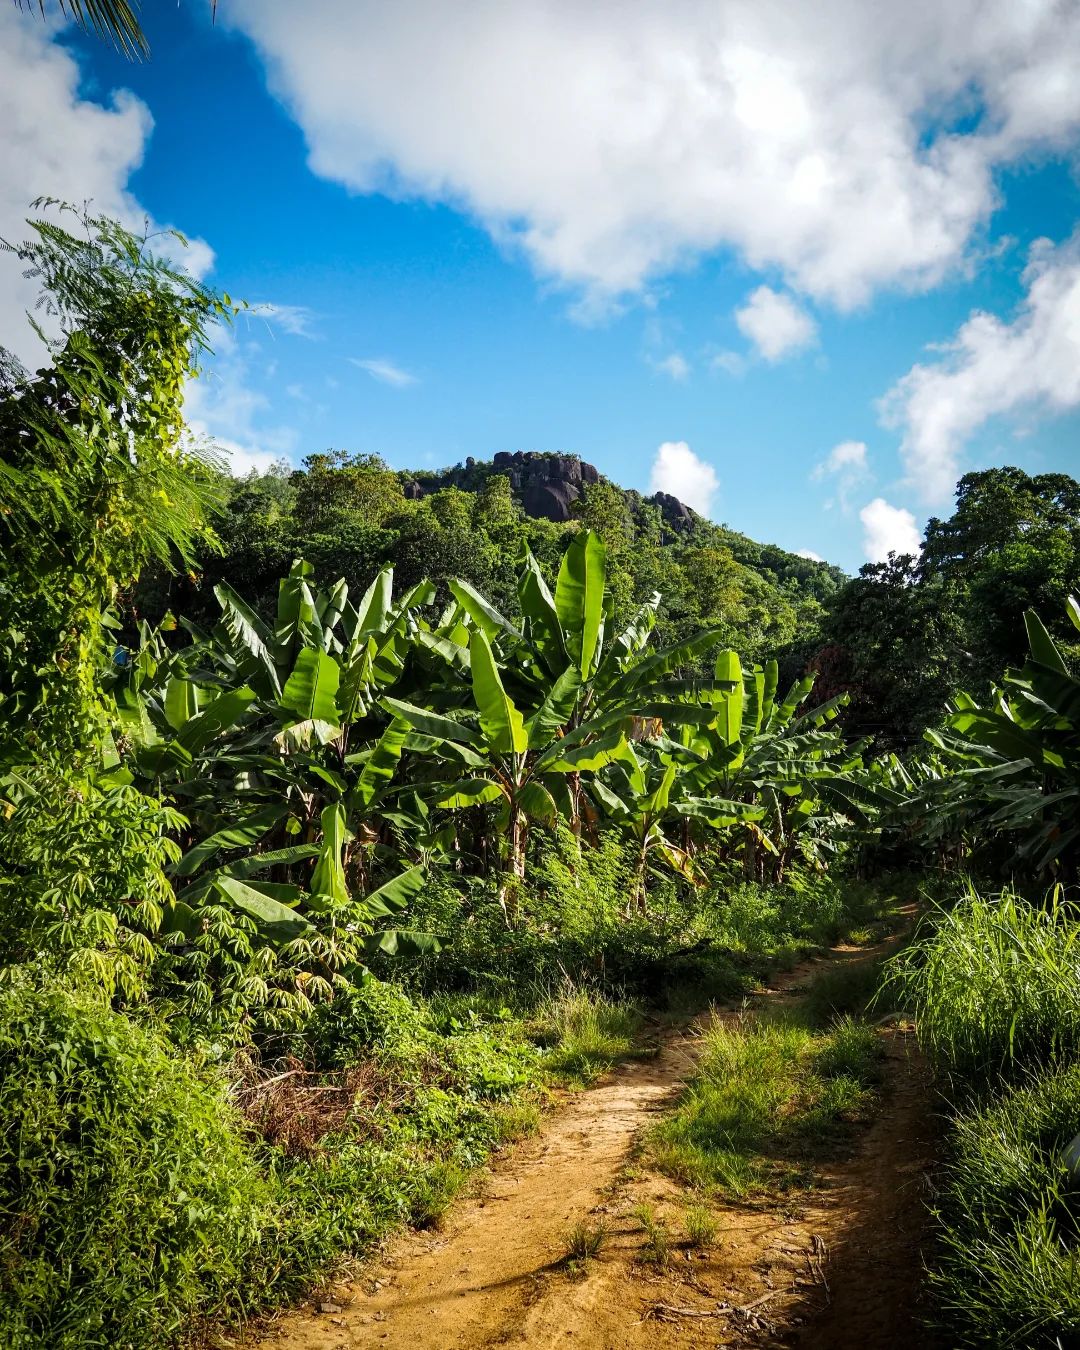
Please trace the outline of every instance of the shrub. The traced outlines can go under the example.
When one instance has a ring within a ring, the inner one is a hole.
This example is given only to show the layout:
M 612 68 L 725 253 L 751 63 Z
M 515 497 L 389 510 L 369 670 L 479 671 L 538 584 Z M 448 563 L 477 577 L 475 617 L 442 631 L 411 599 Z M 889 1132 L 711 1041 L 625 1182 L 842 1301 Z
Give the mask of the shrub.
M 46 992 L 13 986 L 0 993 L 0 1339 L 10 1348 L 161 1347 L 198 1312 L 222 1313 L 255 1284 L 248 1260 L 273 1216 L 272 1199 L 222 1093 L 172 1053 L 160 1037 L 87 997 L 55 987 Z
M 1080 1123 L 1080 1066 L 1072 1065 L 1012 1091 L 995 1103 L 970 1108 L 956 1117 L 952 1156 L 945 1171 L 939 1203 L 940 1239 L 938 1261 L 931 1277 L 957 1345 L 987 1347 L 1051 1347 L 1076 1344 L 1080 1329 L 1080 1200 L 1063 1156 Z
M 1075 909 L 1054 895 L 1046 909 L 1038 908 L 1010 893 L 986 898 L 973 891 L 951 910 L 936 912 L 931 928 L 898 957 L 892 977 L 905 1001 L 916 1013 L 920 1038 L 940 1067 L 973 1082 L 1016 1064 L 1046 1062 L 1080 1048 L 1080 930 Z

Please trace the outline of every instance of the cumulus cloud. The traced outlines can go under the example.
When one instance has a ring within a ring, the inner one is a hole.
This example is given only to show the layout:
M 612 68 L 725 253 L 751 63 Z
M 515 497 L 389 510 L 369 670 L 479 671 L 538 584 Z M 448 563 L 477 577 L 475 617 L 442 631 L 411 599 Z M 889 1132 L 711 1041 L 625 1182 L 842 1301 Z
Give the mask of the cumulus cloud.
M 810 315 L 788 296 L 762 284 L 749 296 L 746 304 L 735 312 L 736 325 L 768 362 L 775 362 L 808 346 L 816 336 L 816 325 Z
M 270 400 L 256 387 L 260 364 L 265 365 L 259 343 L 241 341 L 231 330 L 218 328 L 214 334 L 214 360 L 197 380 L 189 382 L 185 396 L 185 417 L 194 440 L 211 446 L 227 461 L 232 472 L 240 477 L 253 469 L 264 473 L 276 462 L 290 457 L 296 451 L 297 435 L 293 428 L 267 423 Z
M 816 465 L 811 476 L 817 481 L 830 480 L 835 484 L 836 496 L 834 500 L 846 515 L 851 509 L 851 499 L 854 492 L 870 478 L 866 444 L 858 441 L 846 441 L 837 444 L 823 461 Z
M 0 124 L 5 128 L 0 143 L 0 237 L 19 243 L 29 234 L 24 223 L 33 200 L 40 196 L 60 197 L 78 206 L 89 201 L 92 212 L 115 216 L 132 230 L 143 230 L 147 214 L 127 188 L 129 177 L 140 165 L 153 122 L 146 106 L 126 90 L 115 92 L 102 104 L 80 94 L 81 73 L 75 58 L 55 41 L 61 26 L 9 4 L 0 4 Z M 23 277 L 17 260 L 0 258 L 0 342 L 32 368 L 43 360 L 42 347 L 25 320 L 25 311 L 36 303 L 38 284 Z M 206 244 L 197 240 L 186 250 L 173 241 L 157 240 L 156 247 L 199 275 L 208 269 L 214 256 Z
M 893 506 L 879 496 L 863 507 L 859 514 L 864 530 L 864 551 L 868 562 L 885 562 L 890 553 L 903 554 L 918 554 L 921 549 L 921 535 L 911 511 Z
M 650 491 L 669 493 L 705 517 L 710 515 L 713 499 L 719 487 L 719 479 L 712 465 L 695 454 L 686 442 L 666 442 L 659 446 L 652 466 L 650 478 Z
M 383 358 L 348 358 L 352 364 L 364 371 L 377 381 L 396 388 L 404 388 L 418 383 L 418 377 L 391 361 Z
M 1060 412 L 1080 406 L 1080 234 L 1056 249 L 1044 240 L 1034 247 L 1025 275 L 1027 294 L 1012 323 L 986 312 L 974 312 L 933 362 L 917 364 L 893 386 L 882 402 L 883 421 L 904 431 L 901 449 L 910 484 L 928 505 L 947 503 L 959 473 L 967 440 L 992 417 L 1015 412 Z
M 1080 6 L 1055 0 L 950 0 L 950 4 L 877 5 L 861 0 L 689 0 L 666 6 L 651 0 L 529 0 L 497 6 L 488 0 L 412 0 L 403 6 L 364 0 L 233 0 L 224 17 L 250 34 L 266 62 L 270 83 L 305 132 L 312 170 L 353 190 L 443 201 L 470 212 L 501 242 L 522 248 L 542 275 L 573 286 L 598 305 L 625 296 L 705 251 L 729 247 L 756 269 L 775 268 L 796 291 L 843 306 L 858 305 L 883 286 L 929 287 L 958 265 L 996 205 L 994 171 L 1031 152 L 1057 151 L 1080 125 Z
M 686 382 L 692 370 L 688 361 L 680 352 L 673 352 L 665 357 L 658 359 L 649 358 L 649 363 L 656 371 L 667 375 L 674 381 L 679 383 Z
M 250 313 L 294 336 L 313 337 L 312 325 L 315 316 L 309 308 L 302 306 L 282 304 L 271 302 L 262 302 L 251 307 Z
M 820 555 L 809 549 L 798 549 L 795 556 L 818 563 L 824 562 Z

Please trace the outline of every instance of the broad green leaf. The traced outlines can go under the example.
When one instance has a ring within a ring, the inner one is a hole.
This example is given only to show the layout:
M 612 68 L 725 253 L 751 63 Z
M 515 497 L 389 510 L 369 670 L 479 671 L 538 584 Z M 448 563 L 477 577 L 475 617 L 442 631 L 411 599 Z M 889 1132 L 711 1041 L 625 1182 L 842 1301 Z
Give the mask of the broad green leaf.
M 448 809 L 460 809 L 489 803 L 504 795 L 499 785 L 489 779 L 474 778 L 460 780 L 441 791 L 436 801 L 437 806 Z
M 450 717 L 435 713 L 399 699 L 387 696 L 380 700 L 380 706 L 393 715 L 401 718 L 418 731 L 439 741 L 450 741 L 470 745 L 479 744 L 479 736 L 475 730 Z
M 311 877 L 310 888 L 313 895 L 326 896 L 335 904 L 344 904 L 349 898 L 343 866 L 343 853 L 347 834 L 344 807 L 338 802 L 326 806 L 321 813 L 322 841 L 317 861 Z
M 253 845 L 263 838 L 269 830 L 279 823 L 288 812 L 287 804 L 263 808 L 200 841 L 177 862 L 173 870 L 176 876 L 190 876 L 217 853 Z
M 234 727 L 255 699 L 255 692 L 245 685 L 237 689 L 219 695 L 196 715 L 189 719 L 179 731 L 175 739 L 178 746 L 193 755 L 204 749 L 219 734 Z
M 257 672 L 264 676 L 273 694 L 278 697 L 281 691 L 273 639 L 262 619 L 228 584 L 223 582 L 214 587 L 214 593 L 222 609 L 222 625 L 232 645 L 232 655 L 245 676 L 252 676 Z
M 567 650 L 576 664 L 583 680 L 588 679 L 592 672 L 604 610 L 606 578 L 606 549 L 601 539 L 592 530 L 583 530 L 575 536 L 562 558 L 554 599 L 555 607 L 566 641 Z
M 622 733 L 610 732 L 594 741 L 572 747 L 564 751 L 558 746 L 541 756 L 537 763 L 537 771 L 545 773 L 561 773 L 591 771 L 601 768 L 615 760 L 625 756 L 628 745 Z
M 254 920 L 265 931 L 280 941 L 288 941 L 313 931 L 310 921 L 279 901 L 265 894 L 259 889 L 235 878 L 220 875 L 215 882 L 215 888 L 225 900 Z
M 523 620 L 527 623 L 530 637 L 550 673 L 555 674 L 562 670 L 566 663 L 566 651 L 563 632 L 554 599 L 531 550 L 526 547 L 522 572 L 519 581 L 518 590 Z
M 177 675 L 170 678 L 165 688 L 164 709 L 167 722 L 174 731 L 179 731 L 199 710 L 199 688 L 193 681 L 181 675 Z
M 551 687 L 539 708 L 525 723 L 530 748 L 539 749 L 548 745 L 558 730 L 565 726 L 573 714 L 580 690 L 580 676 L 576 666 L 568 666 Z
M 527 816 L 553 825 L 558 817 L 558 810 L 552 795 L 545 786 L 536 780 L 532 780 L 524 785 L 518 795 L 518 805 Z
M 496 751 L 502 754 L 523 754 L 529 745 L 522 716 L 504 689 L 490 644 L 483 632 L 475 629 L 470 642 L 472 687 L 482 729 Z
M 312 736 L 322 745 L 340 733 L 339 713 L 336 701 L 340 678 L 339 664 L 334 657 L 320 650 L 304 648 L 298 654 L 294 667 L 286 682 L 280 701 L 281 708 L 293 716 L 286 721 L 285 728 L 294 743 L 309 743 Z
M 515 638 L 521 638 L 520 632 L 492 606 L 468 582 L 458 579 L 449 581 L 449 588 L 455 598 L 483 634 L 490 640 L 504 633 Z
M 1068 674 L 1067 668 L 1053 640 L 1038 616 L 1033 610 L 1026 610 L 1024 617 L 1031 654 L 1034 660 L 1061 674 Z
M 413 866 L 366 896 L 361 903 L 371 917 L 386 917 L 405 907 L 409 901 L 421 891 L 427 883 L 427 869 L 422 866 Z
M 412 930 L 392 929 L 372 934 L 365 941 L 365 948 L 370 955 L 378 952 L 393 956 L 416 956 L 436 953 L 442 949 L 442 943 L 438 936 L 434 934 Z
M 371 750 L 352 792 L 351 803 L 354 809 L 366 810 L 378 792 L 392 780 L 399 764 L 402 752 L 410 733 L 409 723 L 403 718 L 395 717 Z

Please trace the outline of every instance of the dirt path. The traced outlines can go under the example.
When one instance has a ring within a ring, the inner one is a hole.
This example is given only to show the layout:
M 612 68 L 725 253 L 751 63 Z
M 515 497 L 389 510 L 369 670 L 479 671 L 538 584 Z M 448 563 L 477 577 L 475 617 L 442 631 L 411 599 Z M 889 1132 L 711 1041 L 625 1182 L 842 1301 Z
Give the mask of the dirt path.
M 585 1345 L 594 1350 L 687 1346 L 802 1346 L 819 1350 L 894 1346 L 920 1350 L 915 1307 L 923 1217 L 919 1188 L 931 1155 L 924 1076 L 907 1032 L 885 1028 L 888 1073 L 882 1110 L 851 1160 L 817 1169 L 817 1189 L 788 1202 L 775 1197 L 768 1205 L 722 1207 L 717 1240 L 706 1254 L 676 1247 L 667 1268 L 656 1272 L 640 1262 L 644 1233 L 633 1212 L 644 1201 L 679 1230 L 685 1196 L 673 1182 L 630 1168 L 635 1142 L 673 1099 L 694 1065 L 700 1022 L 665 1036 L 654 1059 L 624 1065 L 599 1086 L 581 1094 L 545 1123 L 541 1135 L 514 1148 L 486 1175 L 482 1194 L 458 1206 L 440 1234 L 408 1234 L 392 1245 L 370 1278 L 332 1288 L 321 1301 L 325 1311 L 299 1310 L 278 1320 L 259 1343 L 263 1350 L 346 1350 L 381 1345 L 409 1350 L 461 1350 L 507 1344 L 534 1347 Z M 568 1229 L 580 1221 L 604 1222 L 609 1234 L 601 1254 L 576 1276 L 564 1266 Z M 806 966 L 778 979 L 766 995 L 786 999 L 811 971 Z M 836 959 L 870 960 L 878 949 L 836 951 Z

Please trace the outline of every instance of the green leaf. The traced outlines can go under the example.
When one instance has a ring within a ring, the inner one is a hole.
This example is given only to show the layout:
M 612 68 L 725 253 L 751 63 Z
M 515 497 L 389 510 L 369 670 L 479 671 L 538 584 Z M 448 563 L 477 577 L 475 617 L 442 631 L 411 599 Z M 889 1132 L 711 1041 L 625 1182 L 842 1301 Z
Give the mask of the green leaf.
M 346 837 L 346 825 L 344 807 L 338 802 L 326 806 L 321 813 L 322 841 L 317 861 L 311 877 L 310 888 L 313 895 L 324 896 L 335 904 L 343 904 L 349 900 L 343 865 L 343 853 Z
M 365 897 L 361 903 L 371 917 L 386 917 L 403 908 L 423 889 L 427 882 L 427 872 L 425 866 L 417 865 L 405 871 Z
M 304 647 L 298 654 L 294 667 L 286 682 L 280 701 L 280 707 L 294 716 L 286 722 L 285 729 L 291 733 L 290 739 L 296 743 L 309 743 L 312 736 L 322 745 L 340 734 L 339 714 L 336 700 L 341 672 L 336 659 L 327 653 Z
M 563 632 L 554 600 L 531 550 L 526 549 L 523 569 L 518 587 L 521 610 L 532 643 L 551 674 L 558 674 L 566 665 L 566 650 Z
M 559 812 L 552 795 L 544 785 L 534 779 L 524 785 L 517 797 L 519 807 L 529 817 L 552 825 L 556 822 Z
M 529 745 L 522 716 L 504 689 L 490 644 L 483 632 L 475 630 L 470 641 L 472 687 L 482 729 L 496 751 L 503 754 L 523 754 Z
M 279 901 L 265 894 L 259 889 L 235 878 L 220 875 L 214 883 L 216 889 L 224 899 L 251 918 L 271 936 L 280 941 L 290 941 L 300 936 L 314 931 L 310 921 Z
M 1031 654 L 1034 660 L 1061 674 L 1068 674 L 1067 668 L 1053 640 L 1035 611 L 1029 609 L 1025 612 L 1024 617 Z
M 169 679 L 165 690 L 164 709 L 167 722 L 174 731 L 179 731 L 199 710 L 199 688 L 193 681 L 180 674 Z
M 373 955 L 377 952 L 393 956 L 417 956 L 435 953 L 442 949 L 442 944 L 439 938 L 434 934 L 412 930 L 393 929 L 375 933 L 365 939 L 365 948 L 369 955 Z
M 402 719 L 418 731 L 439 741 L 450 741 L 468 745 L 480 744 L 477 731 L 450 717 L 435 713 L 398 699 L 388 696 L 380 700 L 380 706 L 393 715 Z
M 460 809 L 488 803 L 504 795 L 502 790 L 498 784 L 488 779 L 460 779 L 441 792 L 436 801 L 437 806 L 449 809 Z
M 538 749 L 547 746 L 557 732 L 569 722 L 576 706 L 581 684 L 580 676 L 576 666 L 570 666 L 565 669 L 552 686 L 539 708 L 525 723 L 530 748 Z
M 583 530 L 573 538 L 562 559 L 554 598 L 555 608 L 566 640 L 567 650 L 577 666 L 583 680 L 588 679 L 592 672 L 603 617 L 606 579 L 606 549 L 601 539 L 592 530 Z
M 368 754 L 362 770 L 352 791 L 350 801 L 354 808 L 366 810 L 379 791 L 392 780 L 399 764 L 402 752 L 410 733 L 409 723 L 403 717 L 395 717 Z
M 503 632 L 515 638 L 521 638 L 520 632 L 492 606 L 468 582 L 458 579 L 449 581 L 449 589 L 463 609 L 473 620 L 479 630 L 489 639 L 493 639 Z
M 255 692 L 245 685 L 222 694 L 213 700 L 199 713 L 187 721 L 177 734 L 174 742 L 191 756 L 198 753 L 222 732 L 235 726 L 255 698 Z
M 264 676 L 270 689 L 275 697 L 280 695 L 281 689 L 276 662 L 276 654 L 272 637 L 260 616 L 225 582 L 214 587 L 214 593 L 222 609 L 222 625 L 232 645 L 231 654 L 246 677 L 258 672 Z
M 174 865 L 174 874 L 178 876 L 189 876 L 217 853 L 255 844 L 289 812 L 286 805 L 267 807 L 255 812 L 225 829 L 217 831 L 195 845 Z
M 610 732 L 592 741 L 561 751 L 559 746 L 553 747 L 552 751 L 541 756 L 537 763 L 537 772 L 550 773 L 563 773 L 589 771 L 600 769 L 614 760 L 625 757 L 628 746 L 624 736 L 618 732 Z

